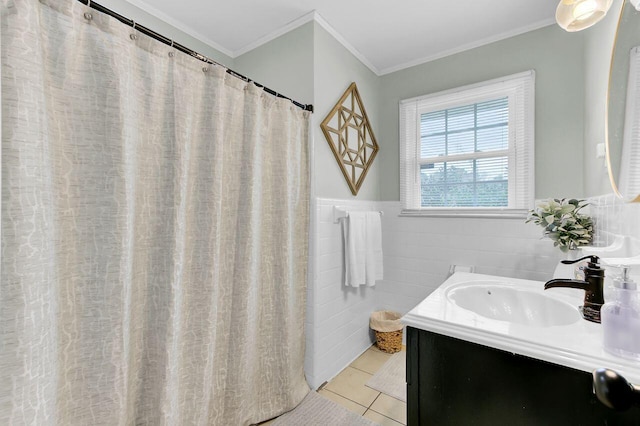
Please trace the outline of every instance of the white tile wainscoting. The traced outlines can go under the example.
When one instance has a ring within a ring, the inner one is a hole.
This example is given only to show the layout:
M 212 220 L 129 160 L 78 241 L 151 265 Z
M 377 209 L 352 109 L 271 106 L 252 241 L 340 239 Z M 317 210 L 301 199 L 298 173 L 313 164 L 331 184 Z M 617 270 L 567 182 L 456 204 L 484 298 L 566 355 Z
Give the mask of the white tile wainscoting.
M 306 373 L 310 385 L 314 388 L 331 379 L 365 350 L 373 341 L 368 326 L 369 315 L 373 310 L 388 309 L 405 314 L 426 297 L 448 277 L 450 265 L 473 266 L 478 273 L 543 281 L 550 279 L 559 260 L 565 257 L 549 240 L 541 239 L 541 229 L 533 224 L 525 224 L 523 219 L 467 218 L 445 217 L 402 217 L 400 203 L 396 201 L 366 201 L 325 199 L 319 198 L 314 201 L 311 240 L 311 278 L 308 295 Z M 384 279 L 374 287 L 348 288 L 342 284 L 343 268 L 341 225 L 333 223 L 333 205 L 338 205 L 357 210 L 380 210 L 384 212 L 382 219 L 382 235 L 384 259 Z M 596 222 L 599 246 L 607 244 L 607 233 L 618 233 L 640 237 L 640 205 L 623 204 L 612 195 L 590 198 L 590 211 Z
M 368 326 L 369 314 L 375 310 L 388 309 L 405 313 L 427 296 L 447 278 L 450 264 L 474 266 L 475 272 L 528 279 L 545 280 L 550 278 L 556 263 L 562 256 L 558 250 L 553 248 L 550 241 L 540 240 L 540 229 L 519 219 L 490 219 L 399 217 L 401 203 L 317 198 L 314 204 L 311 244 L 312 277 L 308 292 L 306 374 L 310 384 L 314 389 L 333 377 L 371 345 L 373 340 Z M 332 208 L 337 205 L 357 210 L 383 210 L 382 224 L 385 279 L 373 287 L 350 288 L 343 285 L 343 262 L 341 225 L 334 223 Z
M 377 288 L 377 307 L 395 310 L 404 314 L 425 298 L 448 277 L 451 265 L 473 266 L 476 273 L 536 280 L 546 280 L 551 278 L 554 268 L 563 255 L 550 241 L 541 239 L 541 229 L 533 224 L 525 224 L 523 219 L 470 218 L 452 217 L 400 217 L 401 207 L 399 202 L 381 202 L 381 207 L 385 214 L 383 218 L 383 243 L 385 279 Z
M 305 368 L 306 377 L 311 387 L 315 389 L 336 375 L 367 349 L 373 342 L 369 329 L 369 315 L 376 307 L 376 293 L 379 287 L 344 287 L 343 282 L 343 249 L 341 224 L 334 223 L 333 208 L 336 205 L 355 210 L 380 210 L 380 203 L 371 201 L 341 200 L 317 198 L 313 207 L 310 248 L 313 275 L 308 293 L 306 333 L 307 337 Z

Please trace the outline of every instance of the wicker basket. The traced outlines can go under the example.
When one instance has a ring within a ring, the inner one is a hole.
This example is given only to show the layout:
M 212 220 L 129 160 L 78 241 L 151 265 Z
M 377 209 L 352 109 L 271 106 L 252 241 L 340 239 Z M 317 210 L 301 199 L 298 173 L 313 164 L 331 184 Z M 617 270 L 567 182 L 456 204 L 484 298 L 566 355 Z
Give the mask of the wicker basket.
M 376 346 L 381 350 L 388 353 L 395 353 L 400 351 L 402 347 L 403 324 L 400 321 L 401 316 L 399 313 L 391 311 L 378 311 L 372 313 L 370 319 L 370 327 L 374 330 L 376 337 Z
M 390 332 L 380 332 L 374 330 L 376 337 L 376 346 L 382 351 L 388 353 L 395 353 L 400 351 L 402 347 L 402 342 L 403 330 L 401 330 Z

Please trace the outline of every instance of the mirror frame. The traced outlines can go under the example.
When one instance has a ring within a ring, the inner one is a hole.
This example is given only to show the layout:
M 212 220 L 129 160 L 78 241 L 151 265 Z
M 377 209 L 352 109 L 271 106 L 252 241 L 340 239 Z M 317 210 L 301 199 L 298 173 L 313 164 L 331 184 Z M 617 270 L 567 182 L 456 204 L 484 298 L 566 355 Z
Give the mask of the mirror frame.
M 622 22 L 623 14 L 628 1 L 629 0 L 623 0 L 619 12 L 611 51 L 608 82 L 604 112 L 605 152 L 606 162 L 610 184 L 615 195 L 627 202 L 632 203 L 640 203 L 640 194 L 636 194 L 631 196 L 626 196 L 620 192 L 613 170 L 610 149 L 609 120 L 609 106 L 612 89 L 614 58 L 616 51 L 620 26 Z M 629 3 L 630 7 L 634 7 L 634 6 Z

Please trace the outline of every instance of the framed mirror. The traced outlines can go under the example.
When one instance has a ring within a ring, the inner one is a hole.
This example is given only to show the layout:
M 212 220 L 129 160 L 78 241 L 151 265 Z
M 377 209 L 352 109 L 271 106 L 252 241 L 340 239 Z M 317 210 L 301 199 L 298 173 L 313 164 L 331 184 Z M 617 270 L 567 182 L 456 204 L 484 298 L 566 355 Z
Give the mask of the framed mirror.
M 610 11 L 619 14 L 611 57 L 605 119 L 606 157 L 610 182 L 614 192 L 628 202 L 640 202 L 640 13 L 633 4 L 638 1 L 623 0 L 621 9 Z

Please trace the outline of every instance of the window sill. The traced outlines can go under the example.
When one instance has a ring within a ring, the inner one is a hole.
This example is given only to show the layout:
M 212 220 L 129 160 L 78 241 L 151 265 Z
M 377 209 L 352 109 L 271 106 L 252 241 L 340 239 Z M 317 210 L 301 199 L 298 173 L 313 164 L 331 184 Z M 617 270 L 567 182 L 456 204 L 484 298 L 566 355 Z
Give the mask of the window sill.
M 430 208 L 428 209 L 403 209 L 399 216 L 402 217 L 428 217 L 451 218 L 476 218 L 499 219 L 515 219 L 522 220 L 527 218 L 528 210 L 524 209 L 493 209 L 471 208 Z

